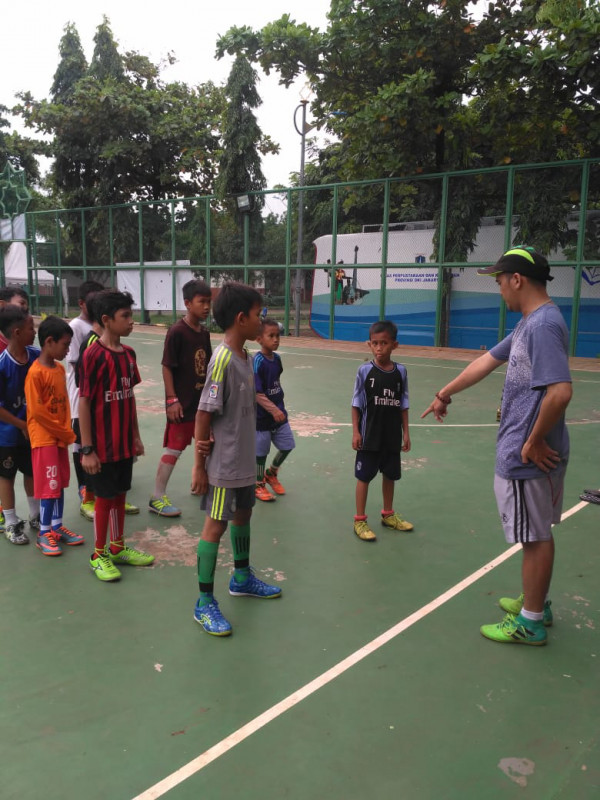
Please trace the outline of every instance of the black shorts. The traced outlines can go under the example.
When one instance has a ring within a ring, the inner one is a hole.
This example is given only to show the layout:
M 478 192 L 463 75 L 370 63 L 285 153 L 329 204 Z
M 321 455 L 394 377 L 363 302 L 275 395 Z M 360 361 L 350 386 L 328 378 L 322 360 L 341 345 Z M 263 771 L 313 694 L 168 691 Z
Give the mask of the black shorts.
M 359 480 L 368 483 L 376 476 L 377 472 L 381 472 L 384 476 L 390 480 L 395 481 L 399 480 L 401 476 L 401 463 L 400 452 L 392 451 L 377 451 L 361 450 L 356 453 L 355 468 L 355 477 Z
M 31 447 L 28 445 L 6 446 L 0 447 L 0 477 L 7 479 L 13 479 L 18 471 L 29 477 L 33 475 L 31 452 Z
M 74 443 L 74 450 L 79 450 L 81 446 L 81 434 L 80 429 L 79 418 L 72 418 L 72 429 L 76 435 L 76 439 Z
M 97 474 L 88 476 L 92 490 L 96 496 L 104 498 L 113 498 L 119 495 L 127 493 L 130 489 L 132 480 L 133 458 L 129 458 L 121 461 L 105 463 L 101 463 L 101 471 Z

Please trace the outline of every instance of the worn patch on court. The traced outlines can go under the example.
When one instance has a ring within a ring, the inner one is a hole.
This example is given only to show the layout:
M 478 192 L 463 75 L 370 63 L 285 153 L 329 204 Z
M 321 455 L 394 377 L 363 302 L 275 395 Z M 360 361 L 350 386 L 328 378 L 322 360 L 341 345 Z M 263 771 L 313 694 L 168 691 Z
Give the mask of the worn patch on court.
M 137 531 L 127 536 L 128 541 L 135 547 L 148 552 L 155 556 L 156 561 L 154 566 L 196 566 L 196 551 L 199 532 L 189 532 L 183 525 L 179 524 L 167 528 L 164 533 L 149 527 L 141 531 Z
M 337 433 L 342 425 L 334 423 L 331 416 L 325 415 L 316 416 L 301 412 L 289 417 L 289 423 L 295 433 L 301 437 L 317 437 L 324 434 L 332 434 Z
M 197 561 L 197 546 L 200 535 L 200 530 L 190 532 L 183 524 L 176 524 L 166 528 L 164 532 L 149 527 L 141 531 L 133 532 L 127 536 L 127 541 L 131 545 L 155 556 L 154 567 L 179 566 L 196 567 Z M 234 562 L 229 537 L 226 532 L 220 544 L 217 561 L 218 568 L 233 572 Z M 268 582 L 281 582 L 287 579 L 285 573 L 272 567 L 255 569 L 256 575 Z
M 528 782 L 527 777 L 533 775 L 535 770 L 535 763 L 527 758 L 505 758 L 500 760 L 498 766 L 513 782 L 522 787 L 526 787 Z

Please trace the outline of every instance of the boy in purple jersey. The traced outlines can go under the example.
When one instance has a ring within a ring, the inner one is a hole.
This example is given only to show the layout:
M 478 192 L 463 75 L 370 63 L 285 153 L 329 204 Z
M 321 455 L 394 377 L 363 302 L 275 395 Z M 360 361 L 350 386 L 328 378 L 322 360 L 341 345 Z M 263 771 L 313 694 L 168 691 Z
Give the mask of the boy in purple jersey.
M 494 276 L 509 310 L 521 312 L 522 317 L 512 333 L 468 366 L 454 379 L 439 391 L 422 416 L 432 413 L 442 423 L 453 395 L 479 382 L 502 364 L 507 364 L 497 442 L 494 487 L 498 509 L 507 543 L 522 543 L 522 594 L 516 598 L 500 598 L 499 605 L 507 614 L 500 623 L 480 626 L 482 636 L 500 643 L 518 643 L 539 646 L 547 643 L 546 628 L 552 625 L 553 617 L 548 596 L 554 561 L 552 525 L 561 522 L 564 481 L 569 453 L 569 440 L 565 420 L 565 412 L 572 395 L 568 356 L 568 330 L 560 312 L 547 293 L 547 281 L 552 280 L 547 259 L 531 247 L 518 244 L 502 256 L 495 265 L 479 269 L 477 274 Z
M 39 530 L 39 503 L 34 497 L 31 449 L 28 438 L 26 420 L 25 379 L 31 365 L 38 357 L 40 351 L 32 346 L 35 336 L 35 331 L 32 317 L 16 305 L 8 305 L 0 310 L 0 330 L 7 344 L 6 348 L 0 355 L 0 498 L 4 506 L 5 522 L 5 536 L 12 544 L 23 545 L 30 541 L 24 529 L 25 522 L 16 515 L 14 484 L 17 471 L 21 471 L 24 477 L 24 485 L 29 506 L 29 525 L 32 530 Z
M 413 526 L 393 510 L 394 484 L 401 476 L 401 464 L 400 451 L 407 452 L 411 449 L 408 414 L 409 404 L 407 374 L 405 367 L 392 361 L 391 354 L 397 347 L 397 327 L 393 322 L 386 320 L 374 323 L 369 330 L 369 345 L 374 357 L 372 361 L 360 366 L 357 374 L 352 402 L 353 447 L 357 452 L 355 466 L 356 486 L 356 514 L 354 518 L 354 533 L 364 541 L 375 541 L 377 537 L 367 523 L 366 506 L 369 484 L 379 470 L 382 474 L 383 508 L 381 514 L 381 522 L 384 527 L 405 532 L 413 530 Z
M 276 500 L 266 487 L 267 482 L 277 495 L 285 495 L 285 490 L 278 479 L 278 470 L 295 445 L 284 404 L 284 394 L 279 380 L 283 370 L 280 356 L 276 352 L 280 343 L 280 330 L 278 322 L 265 316 L 262 322 L 261 332 L 257 340 L 261 347 L 260 352 L 254 356 L 254 373 L 257 407 L 256 430 L 256 460 L 257 464 L 256 497 L 263 502 Z M 272 443 L 276 446 L 277 452 L 270 467 L 265 470 L 266 460 Z
M 187 314 L 169 329 L 165 340 L 162 361 L 162 371 L 164 384 L 167 422 L 163 442 L 163 452 L 156 473 L 154 492 L 149 502 L 149 511 L 160 516 L 175 517 L 181 515 L 181 510 L 172 503 L 166 493 L 168 482 L 182 452 L 193 440 L 196 414 L 201 394 L 206 378 L 206 370 L 212 354 L 209 330 L 202 324 L 209 315 L 211 303 L 211 289 L 203 280 L 196 279 L 186 282 L 182 291 Z

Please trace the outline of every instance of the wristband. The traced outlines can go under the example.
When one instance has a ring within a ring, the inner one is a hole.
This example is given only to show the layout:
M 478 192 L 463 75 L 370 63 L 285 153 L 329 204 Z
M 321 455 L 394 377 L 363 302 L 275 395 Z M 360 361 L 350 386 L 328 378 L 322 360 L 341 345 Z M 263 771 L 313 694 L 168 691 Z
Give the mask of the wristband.
M 452 402 L 451 396 L 445 397 L 438 392 L 434 395 L 439 401 L 445 405 L 450 405 Z
M 180 402 L 177 397 L 173 397 L 171 398 L 167 398 L 166 402 L 166 406 L 169 407 L 173 405 L 177 404 Z

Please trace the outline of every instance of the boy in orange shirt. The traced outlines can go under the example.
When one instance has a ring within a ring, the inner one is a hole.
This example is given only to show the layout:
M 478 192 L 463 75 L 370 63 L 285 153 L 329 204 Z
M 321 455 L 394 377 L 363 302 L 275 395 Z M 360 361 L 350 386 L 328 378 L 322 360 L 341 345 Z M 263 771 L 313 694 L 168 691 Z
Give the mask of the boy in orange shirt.
M 32 459 L 35 497 L 40 499 L 40 528 L 36 544 L 43 554 L 49 556 L 59 556 L 62 552 L 60 543 L 73 546 L 83 544 L 84 538 L 65 527 L 62 522 L 64 499 L 64 489 L 69 485 L 70 473 L 68 447 L 75 441 L 75 434 L 72 429 L 65 370 L 59 362 L 65 358 L 71 341 L 72 331 L 69 325 L 61 318 L 49 316 L 41 324 L 38 331 L 41 353 L 28 372 L 25 384 L 25 392 L 27 408 L 27 427 L 32 450 Z

